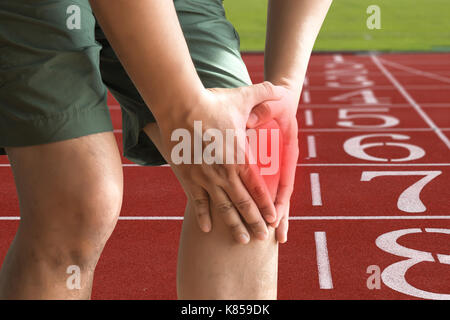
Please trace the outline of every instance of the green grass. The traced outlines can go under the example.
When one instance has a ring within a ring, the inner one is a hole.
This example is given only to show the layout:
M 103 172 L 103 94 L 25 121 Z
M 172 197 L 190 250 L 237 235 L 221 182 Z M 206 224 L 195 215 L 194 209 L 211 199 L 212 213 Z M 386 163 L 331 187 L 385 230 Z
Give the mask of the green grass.
M 450 0 L 334 0 L 315 46 L 315 51 L 368 50 L 399 51 L 422 51 L 437 50 L 450 51 Z M 224 0 L 227 15 L 238 31 L 241 38 L 241 47 L 243 51 L 260 51 L 264 49 L 267 0 Z M 369 30 L 366 25 L 366 21 L 369 16 L 366 12 L 367 6 L 377 4 L 381 9 L 381 30 Z

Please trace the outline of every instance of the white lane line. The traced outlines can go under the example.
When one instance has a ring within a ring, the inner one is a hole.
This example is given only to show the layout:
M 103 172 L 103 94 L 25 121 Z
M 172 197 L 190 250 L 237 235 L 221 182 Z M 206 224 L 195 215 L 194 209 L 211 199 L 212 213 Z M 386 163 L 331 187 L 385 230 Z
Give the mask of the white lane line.
M 319 174 L 317 173 L 310 173 L 310 183 L 311 187 L 312 205 L 315 206 L 322 206 L 322 200 L 320 183 L 319 178 Z
M 433 73 L 427 72 L 413 68 L 394 62 L 387 60 L 379 58 L 379 60 L 383 63 L 391 66 L 398 69 L 415 74 L 421 76 L 429 78 L 435 80 L 441 81 L 445 83 L 450 83 L 450 78 L 441 76 L 437 74 Z
M 344 61 L 344 59 L 342 55 L 340 54 L 336 54 L 333 56 L 334 62 L 339 63 L 343 63 Z
M 399 131 L 422 132 L 430 132 L 435 131 L 434 129 L 430 128 L 397 128 L 393 127 L 391 128 L 364 128 L 356 129 L 350 128 L 352 129 L 334 128 L 303 128 L 299 129 L 299 132 L 390 132 Z M 450 131 L 450 128 L 442 128 L 439 130 L 446 131 Z
M 450 220 L 450 216 L 443 215 L 421 216 L 407 216 L 401 215 L 399 216 L 290 216 L 288 220 L 295 221 L 319 221 L 328 220 L 332 221 L 347 220 Z M 120 216 L 118 220 L 129 221 L 177 221 L 182 220 L 185 218 L 182 216 Z M 0 221 L 15 221 L 20 220 L 20 216 L 4 216 L 0 217 Z
M 448 90 L 450 87 L 450 85 L 405 85 L 404 88 L 410 90 Z M 348 87 L 344 84 L 338 87 L 324 86 L 310 86 L 309 89 L 311 91 L 317 91 L 315 92 L 325 91 L 325 95 L 330 91 L 340 90 L 347 89 L 352 89 L 355 87 L 351 86 Z M 369 87 L 373 90 L 390 90 L 394 91 L 391 84 L 385 85 L 372 85 Z M 377 105 L 381 104 L 380 101 Z
M 374 63 L 379 69 L 391 82 L 422 118 L 434 131 L 437 135 L 444 143 L 450 150 L 450 141 L 440 129 L 436 125 L 432 119 L 426 114 L 420 106 L 409 94 L 393 75 L 389 72 L 375 55 L 369 55 Z
M 405 167 L 438 166 L 443 166 L 445 167 L 450 166 L 450 163 L 413 163 L 401 164 L 387 163 L 383 164 L 379 163 L 308 163 L 297 164 L 297 167 L 366 167 L 364 166 L 371 167 Z
M 405 89 L 414 90 L 448 90 L 450 87 L 450 85 L 442 84 L 444 85 L 411 85 L 407 84 L 409 85 L 404 85 Z M 311 91 L 328 91 L 333 91 L 341 89 L 354 89 L 354 86 L 348 86 L 348 87 L 344 84 L 342 84 L 342 85 L 334 87 L 330 86 L 310 86 L 309 89 Z M 396 90 L 394 89 L 393 89 L 391 84 L 388 84 L 384 85 L 372 85 L 369 87 L 373 90 Z
M 312 104 L 304 105 L 300 103 L 299 106 L 300 109 L 311 108 L 318 109 L 323 108 L 325 109 L 332 108 L 330 109 L 337 108 L 353 107 L 358 106 L 367 107 L 367 104 L 349 103 L 340 103 L 330 104 L 326 103 L 320 104 Z M 425 108 L 450 108 L 450 103 L 441 103 L 421 103 L 421 106 Z M 409 108 L 412 106 L 409 104 L 404 104 L 400 103 L 396 104 L 386 103 L 380 103 L 376 105 L 377 107 L 382 106 L 386 106 L 390 108 Z
M 450 163 L 412 163 L 402 164 L 386 163 L 382 164 L 368 163 L 308 163 L 298 163 L 296 167 L 361 167 L 359 166 L 366 167 L 424 167 L 429 166 L 446 167 L 450 166 Z M 150 168 L 171 167 L 167 164 L 159 166 L 143 166 L 135 164 L 122 164 L 122 167 L 135 167 Z M 0 168 L 8 168 L 12 165 L 8 164 L 0 164 Z
M 312 110 L 308 109 L 306 110 L 305 110 L 304 114 L 305 118 L 305 122 L 307 126 L 313 126 L 314 124 Z
M 317 156 L 317 153 L 315 136 L 311 135 L 308 135 L 307 138 L 308 153 L 308 157 L 309 159 L 318 157 Z
M 310 220 L 369 220 L 442 220 L 450 220 L 450 216 L 444 216 L 435 215 L 431 216 L 293 216 L 289 217 L 289 220 L 297 220 L 301 221 Z
M 329 128 L 314 128 L 305 129 L 301 128 L 297 131 L 302 132 L 315 132 L 313 131 L 322 132 L 356 132 L 379 131 L 409 131 L 413 132 L 430 131 L 436 131 L 432 128 L 377 128 L 355 129 Z M 314 125 L 313 124 L 312 112 L 310 116 L 306 113 L 307 109 L 305 112 L 305 119 L 306 125 L 310 126 Z M 114 129 L 114 133 L 122 134 L 123 133 L 122 129 Z M 450 131 L 450 128 L 440 128 L 441 131 Z
M 303 86 L 308 86 L 309 84 L 309 80 L 308 76 L 305 76 Z
M 322 77 L 330 74 L 330 69 L 323 71 L 317 70 L 313 70 L 310 68 L 308 72 L 308 74 L 312 77 Z M 405 77 L 410 79 L 413 78 L 417 78 L 417 75 L 413 75 L 408 73 L 409 72 L 398 73 L 403 76 L 401 77 Z M 441 72 L 444 76 L 450 76 L 450 71 L 449 71 L 446 70 Z M 378 74 L 374 74 L 370 76 L 373 78 L 375 78 L 379 76 Z M 360 64 L 364 65 L 364 63 L 349 63 L 351 64 L 362 65 Z M 264 74 L 262 71 L 261 74 Z
M 118 218 L 120 219 L 119 220 L 131 221 L 146 220 L 154 220 L 158 221 L 171 220 L 182 220 L 185 218 L 182 216 L 122 216 Z
M 311 98 L 310 93 L 308 90 L 305 90 L 303 93 L 302 97 L 303 103 L 308 104 L 311 102 Z
M 297 131 L 302 132 L 315 132 L 313 131 L 322 132 L 352 132 L 350 131 L 356 132 L 379 131 L 409 131 L 413 132 L 418 131 L 436 131 L 432 128 L 377 128 L 357 129 L 353 129 L 331 128 L 317 128 L 311 129 L 313 128 L 305 129 L 301 128 Z M 312 112 L 309 110 L 305 110 L 305 121 L 307 126 L 312 126 L 313 124 Z M 114 129 L 113 133 L 121 134 L 123 133 L 123 129 Z M 450 128 L 440 128 L 441 131 L 450 131 Z M 309 113 L 306 112 L 309 111 Z
M 322 104 L 311 104 L 306 107 L 310 108 L 308 107 L 321 108 L 340 108 L 348 106 L 356 106 L 359 104 L 347 104 L 343 103 L 337 104 L 329 104 L 326 103 Z M 422 107 L 450 107 L 450 103 L 442 102 L 443 103 L 435 102 L 431 102 L 427 103 L 421 103 Z M 408 104 L 396 103 L 398 104 L 384 103 L 378 103 L 377 106 L 387 106 L 395 108 L 398 107 L 410 107 L 410 105 Z M 110 105 L 109 107 L 111 111 L 116 111 L 120 110 L 120 107 L 115 105 Z M 367 106 L 366 104 L 362 104 L 363 106 Z M 302 106 L 302 104 L 299 105 Z
M 315 232 L 314 235 L 315 235 L 316 251 L 318 271 L 320 289 L 333 289 L 333 284 L 330 265 L 329 257 L 327 247 L 326 232 Z

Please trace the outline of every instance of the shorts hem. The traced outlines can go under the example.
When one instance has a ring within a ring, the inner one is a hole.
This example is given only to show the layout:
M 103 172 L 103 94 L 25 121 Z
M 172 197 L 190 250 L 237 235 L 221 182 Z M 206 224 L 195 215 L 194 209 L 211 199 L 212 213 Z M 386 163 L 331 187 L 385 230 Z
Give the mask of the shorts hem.
M 67 140 L 98 133 L 113 131 L 113 128 L 109 112 L 104 101 L 91 108 L 82 110 L 64 112 L 57 117 L 39 118 L 32 119 L 28 121 L 15 121 L 10 119 L 6 120 L 4 119 L 0 120 L 0 154 L 5 154 L 4 147 L 21 147 L 32 146 Z

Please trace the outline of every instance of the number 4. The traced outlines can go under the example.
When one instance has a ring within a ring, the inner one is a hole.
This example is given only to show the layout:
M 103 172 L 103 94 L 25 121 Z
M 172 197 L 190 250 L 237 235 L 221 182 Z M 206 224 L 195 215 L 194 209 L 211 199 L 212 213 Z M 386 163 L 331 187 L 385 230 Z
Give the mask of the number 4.
M 399 210 L 410 213 L 417 213 L 427 211 L 425 206 L 420 199 L 420 193 L 425 186 L 431 181 L 438 176 L 442 174 L 442 171 L 369 171 L 362 172 L 361 181 L 370 181 L 374 178 L 381 176 L 416 176 L 414 175 L 424 176 L 423 178 L 413 184 L 402 192 L 398 199 L 397 204 Z

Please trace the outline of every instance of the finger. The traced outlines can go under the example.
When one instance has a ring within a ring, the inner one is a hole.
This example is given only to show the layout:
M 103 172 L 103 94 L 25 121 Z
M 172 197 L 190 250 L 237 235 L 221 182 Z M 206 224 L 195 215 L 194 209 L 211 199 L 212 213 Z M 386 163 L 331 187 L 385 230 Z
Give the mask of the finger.
M 212 204 L 213 210 L 219 214 L 221 219 L 224 221 L 225 225 L 230 228 L 234 239 L 239 243 L 246 244 L 250 241 L 250 237 L 248 232 L 240 217 L 240 216 L 233 204 L 228 197 L 226 193 L 222 189 L 218 187 L 214 187 L 210 193 L 213 202 Z
M 286 212 L 287 211 L 294 188 L 295 176 L 299 152 L 298 139 L 298 132 L 296 120 L 292 120 L 296 122 L 291 124 L 288 129 L 283 132 L 283 155 L 281 160 L 280 179 L 275 204 L 279 217 L 283 217 Z M 278 225 L 278 220 L 275 225 Z
M 250 128 L 254 128 L 258 126 L 262 125 L 272 120 L 274 116 L 272 115 L 272 111 L 269 104 L 267 103 L 261 103 L 252 109 L 249 118 L 247 122 L 247 127 Z
M 210 212 L 209 198 L 207 192 L 203 188 L 199 187 L 191 187 L 191 196 L 194 208 L 194 211 L 200 228 L 203 232 L 207 233 L 211 231 L 212 227 Z
M 288 215 L 285 215 L 281 220 L 279 226 L 276 230 L 276 240 L 281 243 L 286 243 L 287 241 L 287 237 L 289 226 L 289 224 Z
M 251 111 L 247 124 L 248 128 L 254 128 L 265 124 L 271 120 L 274 119 L 280 118 L 286 115 L 286 104 L 288 100 L 282 98 L 286 97 L 290 97 L 289 92 L 285 88 L 278 86 L 273 86 L 276 96 L 280 98 L 276 99 L 270 99 L 255 105 L 255 106 Z
M 244 220 L 250 229 L 257 239 L 261 240 L 265 240 L 268 235 L 268 230 L 265 222 L 260 212 L 253 199 L 243 184 L 238 175 L 232 177 L 227 185 L 224 189 L 233 203 L 235 208 L 237 209 Z
M 264 218 L 267 223 L 274 223 L 277 219 L 277 215 L 275 207 L 266 184 L 259 172 L 259 167 L 256 165 L 246 165 L 240 170 L 239 175 L 244 185 L 253 199 L 260 213 Z
M 275 202 L 275 207 L 278 214 L 278 219 L 271 225 L 276 228 L 277 228 L 281 222 L 281 220 L 284 216 L 288 214 L 290 197 L 291 197 L 292 193 L 291 188 L 290 186 L 280 185 L 278 190 L 277 199 Z
M 254 85 L 249 86 L 240 88 L 240 92 L 245 101 L 244 105 L 248 106 L 248 113 L 254 106 L 269 100 L 278 100 L 282 98 L 284 92 L 282 88 L 275 86 L 266 80 L 265 82 Z
M 292 195 L 294 187 L 295 176 L 296 166 L 296 160 L 294 164 L 288 162 L 283 164 L 285 167 L 282 171 L 280 176 L 280 180 L 277 194 L 275 202 L 275 208 L 279 218 L 283 217 L 285 215 L 289 208 L 290 199 Z M 289 171 L 285 170 L 288 166 L 292 168 Z M 279 221 L 275 222 L 275 226 L 278 226 Z

